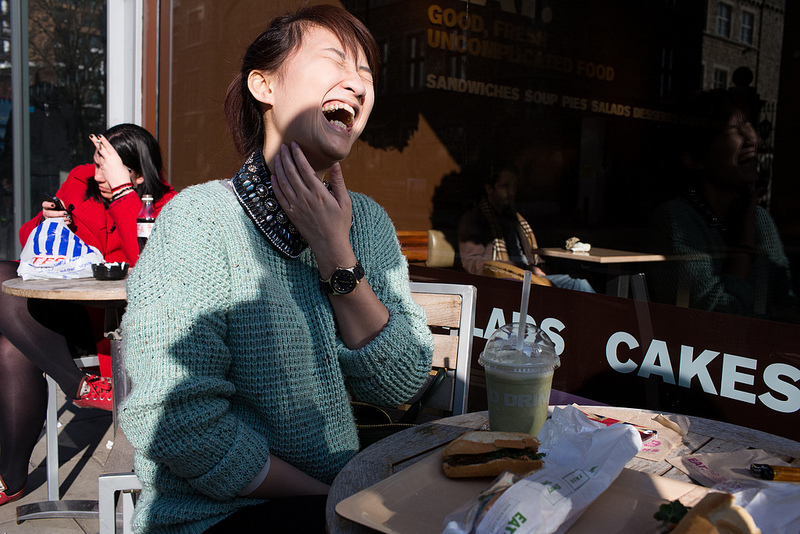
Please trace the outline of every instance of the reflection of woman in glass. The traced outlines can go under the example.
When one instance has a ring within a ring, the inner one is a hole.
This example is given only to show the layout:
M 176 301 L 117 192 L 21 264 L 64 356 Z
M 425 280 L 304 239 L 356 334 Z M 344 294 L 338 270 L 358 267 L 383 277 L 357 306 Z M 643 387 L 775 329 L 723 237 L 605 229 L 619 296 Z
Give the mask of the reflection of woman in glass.
M 133 518 L 137 532 L 255 532 L 324 532 L 324 506 L 329 483 L 360 448 L 348 395 L 368 401 L 396 405 L 410 398 L 422 385 L 430 369 L 432 342 L 422 309 L 411 298 L 406 264 L 387 213 L 367 197 L 346 191 L 340 164 L 366 125 L 374 100 L 373 74 L 378 68 L 377 44 L 364 25 L 346 11 L 329 5 L 318 5 L 276 19 L 247 49 L 240 73 L 228 89 L 226 114 L 235 142 L 246 161 L 233 178 L 188 188 L 174 198 L 164 211 L 128 284 L 128 307 L 123 321 L 126 361 L 134 387 L 121 412 L 121 424 L 136 452 L 136 471 L 144 487 Z
M 757 150 L 758 137 L 749 119 L 749 110 L 743 99 L 728 90 L 713 90 L 695 96 L 683 111 L 684 124 L 675 137 L 679 173 L 676 177 L 686 188 L 679 197 L 664 204 L 654 213 L 651 236 L 654 250 L 675 259 L 654 265 L 648 276 L 652 300 L 707 310 L 764 318 L 791 319 L 797 300 L 793 293 L 788 263 L 775 225 L 768 212 L 757 204 L 759 193 Z

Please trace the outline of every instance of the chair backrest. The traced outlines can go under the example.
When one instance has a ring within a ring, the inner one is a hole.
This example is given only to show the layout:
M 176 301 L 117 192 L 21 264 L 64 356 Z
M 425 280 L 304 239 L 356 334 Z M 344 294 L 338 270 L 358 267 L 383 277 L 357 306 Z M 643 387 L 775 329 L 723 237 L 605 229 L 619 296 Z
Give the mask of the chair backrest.
M 475 317 L 477 290 L 475 286 L 459 284 L 419 282 L 410 282 L 413 299 L 425 309 L 428 323 L 433 332 L 435 345 L 432 366 L 447 368 L 447 377 L 427 404 L 427 408 L 431 408 L 458 415 L 466 413 L 470 371 L 470 361 Z
M 513 264 L 505 262 L 493 260 L 488 260 L 484 263 L 482 275 L 487 277 L 508 279 L 517 280 L 524 280 L 524 276 L 525 270 Z M 545 277 L 534 275 L 531 276 L 531 284 L 536 285 L 541 285 L 550 287 L 554 287 L 553 283 Z
M 432 229 L 427 231 L 427 255 L 426 266 L 431 267 L 449 268 L 454 266 L 455 260 L 455 250 L 453 246 L 447 239 L 444 232 L 440 230 L 434 230 Z

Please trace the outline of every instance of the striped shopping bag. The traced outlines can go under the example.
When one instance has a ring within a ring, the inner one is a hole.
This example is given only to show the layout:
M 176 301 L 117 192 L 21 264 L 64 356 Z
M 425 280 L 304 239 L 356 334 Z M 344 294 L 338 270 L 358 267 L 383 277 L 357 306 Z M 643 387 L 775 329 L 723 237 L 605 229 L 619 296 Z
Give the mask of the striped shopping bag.
M 40 223 L 28 239 L 20 256 L 20 264 L 17 272 L 24 280 L 33 279 L 59 279 L 92 277 L 92 264 L 104 262 L 102 254 L 95 248 L 88 245 L 69 229 L 62 218 L 50 218 Z

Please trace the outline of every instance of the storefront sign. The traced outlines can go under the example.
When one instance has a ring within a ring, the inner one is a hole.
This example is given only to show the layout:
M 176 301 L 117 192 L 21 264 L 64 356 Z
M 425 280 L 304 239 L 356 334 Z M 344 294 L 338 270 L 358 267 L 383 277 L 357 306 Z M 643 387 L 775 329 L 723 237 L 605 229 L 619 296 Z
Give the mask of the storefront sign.
M 547 332 L 556 345 L 562 364 L 555 374 L 554 388 L 613 405 L 644 408 L 699 416 L 754 428 L 796 440 L 800 440 L 800 326 L 745 318 L 736 316 L 532 285 L 527 319 Z M 470 400 L 470 410 L 484 409 L 485 390 L 477 357 L 491 333 L 507 322 L 518 321 L 521 290 L 521 282 L 488 278 L 454 271 L 411 266 L 411 275 L 417 281 L 433 280 L 475 285 L 478 289 Z

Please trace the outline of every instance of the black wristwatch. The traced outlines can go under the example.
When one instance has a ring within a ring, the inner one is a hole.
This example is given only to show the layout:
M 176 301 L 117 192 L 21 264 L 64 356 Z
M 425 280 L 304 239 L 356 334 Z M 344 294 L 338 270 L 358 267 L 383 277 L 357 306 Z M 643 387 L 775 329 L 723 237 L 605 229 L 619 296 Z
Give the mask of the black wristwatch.
M 350 268 L 338 268 L 327 280 L 319 279 L 324 290 L 329 294 L 342 295 L 351 293 L 365 275 L 364 269 L 359 260 L 356 265 Z

